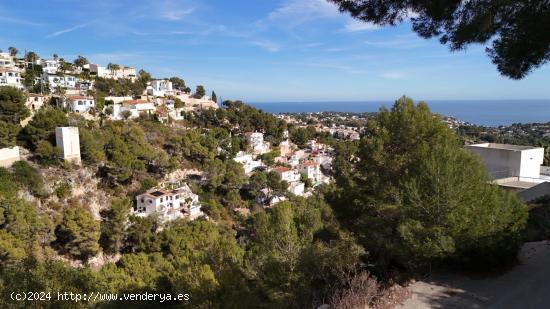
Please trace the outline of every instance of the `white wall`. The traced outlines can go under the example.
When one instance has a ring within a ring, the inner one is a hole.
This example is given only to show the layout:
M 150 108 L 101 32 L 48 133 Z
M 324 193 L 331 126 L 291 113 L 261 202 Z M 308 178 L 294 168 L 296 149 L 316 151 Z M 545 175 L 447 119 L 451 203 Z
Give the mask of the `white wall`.
M 544 148 L 536 148 L 535 149 L 525 150 L 521 152 L 521 163 L 520 172 L 519 177 L 520 175 L 520 181 L 522 180 L 521 177 L 529 178 L 533 178 L 537 179 L 540 178 L 540 168 L 543 163 L 544 153 Z
M 527 181 L 540 178 L 540 167 L 543 162 L 544 152 L 544 148 L 538 148 L 518 149 L 513 149 L 514 145 L 508 145 L 511 149 L 507 149 L 496 147 L 491 147 L 490 144 L 482 144 L 478 145 L 471 145 L 464 147 L 469 151 L 478 154 L 485 165 L 489 173 L 495 178 L 520 177 L 519 181 Z
M 15 162 L 20 160 L 20 153 L 19 148 L 20 147 L 16 146 L 15 147 L 11 147 L 5 148 L 0 149 L 0 167 L 8 167 L 12 165 Z
M 56 133 L 56 144 L 58 148 L 62 150 L 63 159 L 77 163 L 80 163 L 81 159 L 80 155 L 79 132 L 77 127 L 57 127 L 55 131 Z

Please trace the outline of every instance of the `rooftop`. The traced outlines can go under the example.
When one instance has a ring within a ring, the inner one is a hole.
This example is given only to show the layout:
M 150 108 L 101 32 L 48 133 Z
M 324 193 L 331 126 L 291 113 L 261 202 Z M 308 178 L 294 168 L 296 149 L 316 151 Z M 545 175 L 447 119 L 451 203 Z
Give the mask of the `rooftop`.
M 290 171 L 291 169 L 287 167 L 280 166 L 278 167 L 273 168 L 274 171 L 281 173 Z
M 143 100 L 129 100 L 127 101 L 123 101 L 122 103 L 127 105 L 131 105 L 142 104 L 150 103 L 150 102 Z
M 94 99 L 92 97 L 82 96 L 74 95 L 76 96 L 68 96 L 68 99 L 73 100 L 90 100 Z
M 475 144 L 469 145 L 466 147 L 468 147 L 488 148 L 495 149 L 507 150 L 518 151 L 536 149 L 540 148 L 541 147 L 525 146 L 508 144 L 490 143 L 483 143 L 481 144 Z

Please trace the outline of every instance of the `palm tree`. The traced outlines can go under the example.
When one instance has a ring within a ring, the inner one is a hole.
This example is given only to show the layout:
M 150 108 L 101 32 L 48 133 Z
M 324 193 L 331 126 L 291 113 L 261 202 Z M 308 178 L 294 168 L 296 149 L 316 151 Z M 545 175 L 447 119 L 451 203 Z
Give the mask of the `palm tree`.
M 18 54 L 18 52 L 17 48 L 13 47 L 9 47 L 8 49 L 11 56 L 14 57 Z
M 79 55 L 74 61 L 75 66 L 82 67 L 90 62 L 84 57 Z
M 39 58 L 37 54 L 34 52 L 30 51 L 25 54 L 25 60 L 28 62 L 34 63 Z
M 115 72 L 120 69 L 120 65 L 112 63 L 110 63 L 107 65 L 107 69 L 111 71 L 111 77 L 114 77 L 115 76 Z
M 54 53 L 53 55 L 53 59 L 57 61 L 59 58 L 58 54 Z

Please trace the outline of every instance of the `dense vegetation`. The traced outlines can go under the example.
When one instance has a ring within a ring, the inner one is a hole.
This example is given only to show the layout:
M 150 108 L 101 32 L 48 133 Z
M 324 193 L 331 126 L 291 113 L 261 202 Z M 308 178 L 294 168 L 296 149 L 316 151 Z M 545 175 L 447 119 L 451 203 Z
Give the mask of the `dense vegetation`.
M 345 224 L 359 237 L 362 244 L 370 250 L 371 257 L 381 272 L 386 272 L 394 266 L 415 269 L 440 261 L 455 261 L 472 266 L 484 267 L 501 263 L 507 257 L 513 257 L 520 244 L 522 232 L 527 214 L 526 208 L 513 194 L 504 192 L 496 186 L 488 184 L 488 177 L 481 162 L 473 155 L 465 151 L 452 131 L 422 103 L 415 105 L 411 99 L 403 97 L 389 111 L 384 109 L 367 125 L 367 136 L 358 143 L 341 147 L 335 165 L 337 186 L 333 198 L 335 209 Z
M 516 198 L 487 183 L 487 177 L 479 161 L 462 150 L 458 138 L 423 104 L 416 105 L 408 98 L 399 99 L 391 111 L 382 110 L 368 125 L 362 141 L 346 142 L 316 133 L 313 129 L 289 126 L 282 120 L 240 102 L 227 101 L 221 109 L 186 115 L 186 121 L 164 124 L 153 117 L 144 116 L 134 120 L 114 121 L 89 121 L 51 107 L 42 108 L 23 130 L 19 128 L 15 141 L 31 151 L 30 158 L 0 172 L 0 307 L 11 307 L 10 291 L 34 291 L 190 293 L 192 307 L 209 308 L 303 308 L 329 303 L 335 307 L 359 298 L 355 304 L 370 305 L 381 287 L 436 262 L 462 262 L 476 266 L 493 266 L 512 259 L 519 245 L 526 218 L 526 209 Z M 309 138 L 325 138 L 338 150 L 334 164 L 336 184 L 319 187 L 311 197 L 295 197 L 286 192 L 287 185 L 273 173 L 259 171 L 247 178 L 241 165 L 230 159 L 239 151 L 248 149 L 241 133 L 261 130 L 273 145 L 280 143 L 287 128 L 293 141 L 303 145 Z M 152 187 L 168 173 L 180 168 L 197 169 L 202 173 L 187 180 L 194 192 L 198 193 L 208 219 L 174 221 L 162 226 L 155 217 L 141 218 L 130 216 L 134 196 Z M 66 178 L 54 186 L 42 178 L 45 172 L 71 173 L 79 169 L 88 170 L 101 180 L 96 190 L 110 197 L 110 205 L 99 212 L 101 221 L 95 219 L 89 205 L 71 196 L 71 185 Z M 61 162 L 55 148 L 54 129 L 60 125 L 79 126 L 83 167 L 77 168 Z M 271 209 L 262 207 L 266 194 L 285 194 L 288 199 Z M 91 267 L 85 262 L 96 261 L 101 252 L 110 256 L 121 255 L 117 262 Z M 85 303 L 53 302 L 43 304 L 55 308 L 85 308 Z M 101 304 L 107 307 L 129 305 L 119 302 Z M 236 210 L 244 208 L 250 211 L 249 217 Z M 377 275 L 377 281 L 368 274 L 370 270 Z M 23 302 L 21 306 L 37 305 Z

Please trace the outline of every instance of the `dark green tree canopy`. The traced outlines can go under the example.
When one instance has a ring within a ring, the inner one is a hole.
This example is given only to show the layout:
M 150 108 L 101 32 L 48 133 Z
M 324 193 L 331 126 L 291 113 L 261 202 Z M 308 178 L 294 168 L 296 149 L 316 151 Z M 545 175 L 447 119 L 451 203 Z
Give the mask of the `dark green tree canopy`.
M 497 67 L 500 73 L 513 79 L 521 79 L 550 60 L 550 1 L 531 0 L 519 1 L 493 0 L 475 0 L 467 1 L 451 0 L 447 1 L 407 0 L 328 0 L 339 6 L 340 11 L 349 13 L 357 19 L 379 25 L 394 25 L 402 22 L 410 17 L 414 31 L 424 38 L 438 37 L 442 44 L 448 44 L 451 50 L 461 50 L 473 43 L 481 43 L 492 42 L 486 50 L 492 61 Z
M 23 92 L 18 89 L 14 87 L 2 86 L 0 89 L 0 120 L 1 120 L 13 123 L 19 123 L 23 119 L 30 115 L 29 109 L 25 106 L 26 98 Z

